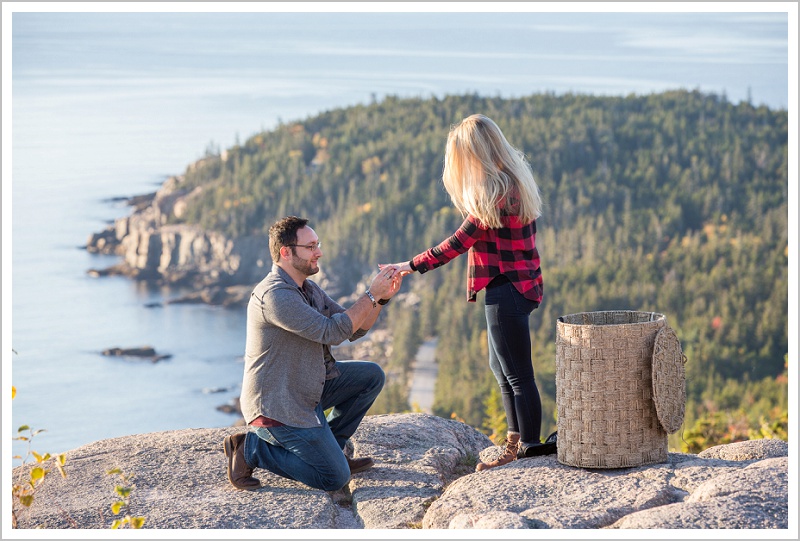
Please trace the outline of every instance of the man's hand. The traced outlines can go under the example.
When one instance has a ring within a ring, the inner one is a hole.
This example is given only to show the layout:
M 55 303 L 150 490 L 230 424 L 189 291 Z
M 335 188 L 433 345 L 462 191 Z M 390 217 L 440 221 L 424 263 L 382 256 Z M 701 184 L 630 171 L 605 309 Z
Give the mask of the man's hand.
M 374 277 L 369 287 L 369 292 L 376 301 L 389 299 L 396 294 L 399 290 L 402 283 L 402 275 L 393 267 L 385 267 Z M 353 323 L 353 328 L 365 331 L 371 328 L 381 311 L 380 309 L 376 310 L 371 301 L 366 295 L 362 295 L 355 304 L 345 311 Z M 377 304 L 378 309 L 381 308 L 381 304 Z
M 370 291 L 376 299 L 389 299 L 399 290 L 402 283 L 402 276 L 394 266 L 384 266 L 373 279 L 369 287 Z

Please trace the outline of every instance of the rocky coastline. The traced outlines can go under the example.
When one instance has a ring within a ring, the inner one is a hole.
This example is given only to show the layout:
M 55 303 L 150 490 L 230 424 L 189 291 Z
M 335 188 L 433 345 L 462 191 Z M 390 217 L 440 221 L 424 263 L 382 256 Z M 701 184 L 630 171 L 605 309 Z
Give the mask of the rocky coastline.
M 174 176 L 167 179 L 156 192 L 117 200 L 126 202 L 133 210 L 129 215 L 119 218 L 103 230 L 90 235 L 84 249 L 91 253 L 119 256 L 121 261 L 106 268 L 89 268 L 86 273 L 93 277 L 120 276 L 191 291 L 164 301 L 168 303 L 201 303 L 225 306 L 239 306 L 245 303 L 252 287 L 269 269 L 271 262 L 268 252 L 268 238 L 264 235 L 245 236 L 232 239 L 218 232 L 204 230 L 196 225 L 183 223 L 188 201 L 202 192 L 202 186 L 189 190 L 182 186 L 184 176 Z

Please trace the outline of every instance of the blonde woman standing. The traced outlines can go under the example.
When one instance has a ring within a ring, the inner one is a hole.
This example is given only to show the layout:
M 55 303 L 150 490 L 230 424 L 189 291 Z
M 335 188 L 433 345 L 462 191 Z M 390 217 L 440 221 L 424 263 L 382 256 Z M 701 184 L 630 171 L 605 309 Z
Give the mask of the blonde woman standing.
M 478 292 L 485 289 L 485 312 L 487 324 L 490 367 L 499 385 L 508 425 L 508 433 L 503 453 L 498 459 L 477 465 L 476 472 L 509 463 L 519 457 L 555 453 L 554 434 L 544 444 L 540 442 L 541 418 L 541 403 L 532 365 L 529 317 L 542 301 L 543 285 L 539 254 L 535 244 L 536 220 L 541 214 L 541 197 L 530 167 L 522 152 L 510 144 L 494 121 L 479 113 L 463 120 L 452 128 L 447 139 L 443 177 L 443 183 L 454 205 L 466 218 L 452 236 L 408 261 L 392 265 L 404 275 L 413 272 L 424 273 L 447 263 L 463 253 L 468 252 L 467 300 L 475 303 Z

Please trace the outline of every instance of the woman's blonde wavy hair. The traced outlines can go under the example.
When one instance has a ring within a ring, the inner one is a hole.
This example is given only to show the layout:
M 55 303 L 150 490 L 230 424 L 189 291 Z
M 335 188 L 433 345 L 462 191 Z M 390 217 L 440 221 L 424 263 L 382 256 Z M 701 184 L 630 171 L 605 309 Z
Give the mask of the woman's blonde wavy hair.
M 466 118 L 452 128 L 447 139 L 443 175 L 443 183 L 453 203 L 462 214 L 469 214 L 477 218 L 488 227 L 498 228 L 503 226 L 502 215 L 517 215 L 523 223 L 529 223 L 541 215 L 541 197 L 529 164 L 523 153 L 510 144 L 494 121 L 481 114 L 475 114 Z

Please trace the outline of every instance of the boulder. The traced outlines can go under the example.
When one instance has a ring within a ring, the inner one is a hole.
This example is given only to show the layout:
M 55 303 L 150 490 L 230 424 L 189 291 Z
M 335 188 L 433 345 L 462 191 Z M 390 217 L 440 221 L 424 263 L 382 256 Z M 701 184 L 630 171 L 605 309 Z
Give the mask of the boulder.
M 171 358 L 172 354 L 160 354 L 156 352 L 155 348 L 148 346 L 141 346 L 143 347 L 126 348 L 114 347 L 103 350 L 101 354 L 105 356 L 124 357 L 130 357 L 149 360 L 155 362 Z

